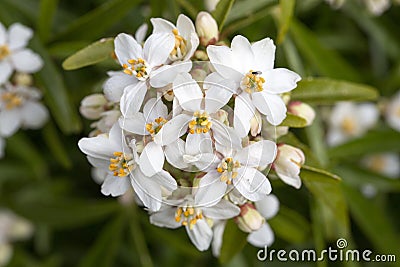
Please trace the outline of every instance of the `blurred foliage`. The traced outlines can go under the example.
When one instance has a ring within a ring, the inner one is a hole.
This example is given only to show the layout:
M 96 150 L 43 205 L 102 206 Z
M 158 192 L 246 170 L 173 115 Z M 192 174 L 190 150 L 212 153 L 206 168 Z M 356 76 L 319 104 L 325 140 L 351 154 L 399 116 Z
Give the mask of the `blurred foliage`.
M 228 225 L 220 263 L 209 252 L 199 253 L 191 244 L 183 229 L 177 230 L 160 229 L 149 224 L 146 212 L 132 205 L 124 206 L 115 199 L 104 197 L 91 178 L 89 165 L 77 146 L 78 139 L 90 131 L 89 122 L 81 119 L 78 108 L 81 99 L 88 94 L 101 91 L 106 71 L 119 68 L 113 61 L 89 54 L 90 63 L 102 63 L 76 71 L 62 71 L 61 64 L 65 58 L 101 38 L 113 37 L 120 32 L 134 33 L 138 26 L 156 15 L 174 21 L 180 12 L 187 14 L 194 20 L 198 11 L 204 10 L 204 2 L 196 0 L 0 0 L 0 21 L 7 25 L 18 21 L 36 30 L 36 35 L 30 46 L 44 58 L 45 66 L 37 75 L 44 99 L 51 111 L 52 119 L 43 131 L 31 131 L 21 132 L 7 140 L 6 158 L 0 161 L 0 203 L 33 222 L 36 229 L 33 239 L 29 242 L 17 244 L 10 266 L 35 266 L 46 267 L 69 266 L 218 266 L 300 266 L 297 262 L 259 262 L 256 257 L 258 249 L 244 243 L 243 233 Z M 398 29 L 400 6 L 394 6 L 381 17 L 372 17 L 356 0 L 349 0 L 342 10 L 333 10 L 322 0 L 222 0 L 213 14 L 219 23 L 222 37 L 227 38 L 241 33 L 253 41 L 268 36 L 278 41 L 276 66 L 286 66 L 305 77 L 294 92 L 293 97 L 303 101 L 326 105 L 339 100 L 373 100 L 378 97 L 373 87 L 377 88 L 381 96 L 391 96 L 400 86 L 400 33 Z M 300 190 L 289 188 L 278 181 L 273 181 L 274 193 L 280 197 L 281 207 L 279 214 L 270 222 L 277 236 L 273 248 L 299 249 L 314 248 L 321 250 L 341 237 L 347 239 L 352 247 L 367 248 L 379 253 L 396 254 L 399 267 L 400 257 L 400 193 L 400 182 L 366 171 L 356 164 L 360 156 L 375 152 L 390 151 L 400 152 L 400 134 L 381 126 L 361 138 L 328 150 L 324 144 L 324 123 L 320 116 L 312 126 L 297 131 L 281 140 L 299 147 L 306 153 L 308 167 L 304 168 L 301 174 L 305 186 Z M 366 181 L 380 190 L 374 199 L 365 199 L 358 189 Z M 302 266 L 361 266 L 365 263 L 336 262 L 301 263 Z M 72 58 L 63 67 L 72 69 L 86 65 Z M 295 127 L 304 123 L 293 115 L 284 122 Z M 110 51 L 110 41 L 99 49 Z M 370 263 L 364 266 L 387 266 Z

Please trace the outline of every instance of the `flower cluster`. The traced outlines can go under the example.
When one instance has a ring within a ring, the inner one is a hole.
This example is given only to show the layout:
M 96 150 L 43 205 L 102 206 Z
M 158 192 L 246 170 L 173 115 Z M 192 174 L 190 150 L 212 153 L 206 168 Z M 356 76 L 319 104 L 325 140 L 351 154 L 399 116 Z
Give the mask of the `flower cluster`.
M 210 14 L 202 12 L 197 16 L 196 25 L 185 15 L 179 15 L 176 25 L 161 18 L 152 18 L 153 33 L 144 41 L 145 28 L 141 27 L 135 37 L 121 32 L 115 39 L 115 57 L 120 66 L 120 71 L 111 72 L 103 87 L 105 94 L 96 94 L 86 97 L 81 104 L 81 113 L 87 118 L 95 120 L 90 136 L 79 141 L 79 147 L 87 156 L 88 161 L 94 166 L 96 177 L 102 181 L 101 192 L 105 195 L 120 196 L 133 189 L 139 203 L 148 210 L 151 224 L 171 228 L 185 227 L 189 238 L 200 251 L 207 250 L 213 243 L 213 253 L 218 256 L 226 221 L 232 217 L 240 229 L 248 233 L 248 241 L 255 246 L 270 245 L 274 239 L 273 233 L 266 221 L 278 212 L 279 202 L 276 196 L 271 195 L 272 187 L 267 174 L 271 168 L 282 181 L 296 188 L 301 186 L 299 171 L 306 158 L 301 150 L 288 144 L 276 144 L 275 139 L 288 133 L 288 127 L 280 126 L 289 112 L 304 118 L 309 126 L 315 115 L 313 109 L 304 103 L 290 101 L 290 93 L 296 86 L 301 76 L 285 68 L 274 68 L 275 45 L 269 37 L 253 43 L 241 35 L 233 37 L 230 47 L 220 43 L 217 24 Z M 199 59 L 210 59 L 200 63 Z
M 392 3 L 398 5 L 400 4 L 400 0 L 361 0 L 361 3 L 366 6 L 367 10 L 373 15 L 375 16 L 379 16 L 381 15 L 390 8 Z M 324 0 L 328 3 L 334 8 L 339 8 L 345 4 L 347 0 Z
M 30 49 L 26 47 L 33 34 L 32 30 L 18 23 L 12 24 L 7 31 L 4 26 L 0 22 L 0 157 L 2 157 L 5 144 L 4 138 L 11 137 L 19 128 L 32 129 L 41 128 L 48 118 L 48 110 L 39 102 L 41 98 L 41 92 L 37 89 L 33 87 L 33 79 L 31 74 L 40 70 L 43 65 L 42 59 Z

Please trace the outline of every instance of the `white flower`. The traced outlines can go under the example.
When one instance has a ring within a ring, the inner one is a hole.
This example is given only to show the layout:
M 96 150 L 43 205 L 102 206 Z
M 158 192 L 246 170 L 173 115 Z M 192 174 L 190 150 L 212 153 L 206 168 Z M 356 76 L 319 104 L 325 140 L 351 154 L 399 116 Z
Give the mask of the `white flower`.
M 252 201 L 257 201 L 262 199 L 272 191 L 270 182 L 264 174 L 257 170 L 258 167 L 267 165 L 273 162 L 276 156 L 276 144 L 268 140 L 263 140 L 252 144 L 242 149 L 235 150 L 231 149 L 219 149 L 218 152 L 222 155 L 217 168 L 208 171 L 206 175 L 200 179 L 199 188 L 196 196 L 205 204 L 214 203 L 224 196 L 229 186 L 233 185 L 243 196 Z
M 111 109 L 113 110 L 106 111 L 102 113 L 100 118 L 97 122 L 93 122 L 90 126 L 95 129 L 88 135 L 92 137 L 102 134 L 107 134 L 115 123 L 116 123 L 121 116 L 121 112 L 120 111 L 116 109 Z
M 198 13 L 195 24 L 196 24 L 196 30 L 198 35 L 200 39 L 200 43 L 204 46 L 206 46 L 210 44 L 215 44 L 218 40 L 219 36 L 219 32 L 217 23 L 213 17 L 207 12 L 202 11 Z
M 235 82 L 236 92 L 238 95 L 235 99 L 235 108 L 234 127 L 241 137 L 246 136 L 250 129 L 250 120 L 253 119 L 255 108 L 262 114 L 266 115 L 267 121 L 274 125 L 279 125 L 286 116 L 286 106 L 279 94 L 290 91 L 296 87 L 296 83 L 301 79 L 299 75 L 287 69 L 281 68 L 274 69 L 275 47 L 272 40 L 268 38 L 258 41 L 252 44 L 243 36 L 238 35 L 232 41 L 231 48 L 223 46 L 215 46 L 211 45 L 207 47 L 207 52 L 211 62 L 218 73 L 228 80 Z
M 185 15 L 181 14 L 178 17 L 176 26 L 170 22 L 164 19 L 160 18 L 152 18 L 151 22 L 153 26 L 153 34 L 168 34 L 168 36 L 174 38 L 174 46 L 169 51 L 170 53 L 168 58 L 172 61 L 185 61 L 190 60 L 197 48 L 199 44 L 199 39 L 196 33 L 195 28 L 192 21 Z
M 386 176 L 390 178 L 399 178 L 400 174 L 400 158 L 398 154 L 394 153 L 384 153 L 380 154 L 376 154 L 367 156 L 362 159 L 362 165 L 371 170 L 375 172 Z
M 171 191 L 177 188 L 176 182 L 168 172 L 162 171 L 149 178 L 143 174 L 138 166 L 139 159 L 135 148 L 134 139 L 128 147 L 122 131 L 117 122 L 110 131 L 109 136 L 101 135 L 90 138 L 83 138 L 79 141 L 78 145 L 82 152 L 86 154 L 89 161 L 94 167 L 109 171 L 102 185 L 102 192 L 104 195 L 119 196 L 123 194 L 132 186 L 136 193 L 147 208 L 154 211 L 161 207 L 162 193 L 160 185 Z
M 385 112 L 385 116 L 386 120 L 390 127 L 400 132 L 400 90 L 392 99 L 387 106 Z
M 378 16 L 382 15 L 386 10 L 390 8 L 391 2 L 390 0 L 364 0 L 364 2 L 367 8 L 373 15 Z
M 273 168 L 276 172 L 278 176 L 281 180 L 287 184 L 292 186 L 298 190 L 301 186 L 301 180 L 299 176 L 300 170 L 302 165 L 305 161 L 305 157 L 303 152 L 299 149 L 295 147 L 289 145 L 283 144 L 278 144 L 278 153 L 276 159 L 273 164 Z
M 226 200 L 222 200 L 216 204 L 211 206 L 205 206 L 199 203 L 197 195 L 193 195 L 185 189 L 179 190 L 172 195 L 178 195 L 178 198 L 166 200 L 166 202 L 160 210 L 150 215 L 150 222 L 155 225 L 161 227 L 165 227 L 175 229 L 184 226 L 189 237 L 198 250 L 203 251 L 208 249 L 212 241 L 213 235 L 210 224 L 215 220 L 225 220 L 233 217 L 239 214 L 240 209 L 235 205 Z
M 93 94 L 88 96 L 87 96 L 81 101 L 80 108 L 80 112 L 85 118 L 94 120 L 100 118 L 102 113 L 104 112 L 106 107 L 107 101 L 103 94 Z
M 36 88 L 21 86 L 14 86 L 10 84 L 5 84 L 4 88 L 0 88 L 0 136 L 7 137 L 13 135 L 20 127 L 30 129 L 37 129 L 43 126 L 48 118 L 48 111 L 39 101 L 41 94 Z
M 366 103 L 362 104 L 356 104 L 352 102 L 341 102 L 336 104 L 331 113 L 329 121 L 330 126 L 328 130 L 327 141 L 330 146 L 334 146 L 345 142 L 351 139 L 356 137 L 360 137 L 364 134 L 371 128 L 372 128 L 378 119 L 379 113 L 376 106 L 373 104 Z
M 36 72 L 42 68 L 43 64 L 42 60 L 39 55 L 26 48 L 27 45 L 33 34 L 32 30 L 18 23 L 11 24 L 7 32 L 2 23 L 0 23 L 0 84 L 2 84 L 8 80 L 14 70 L 26 73 L 32 73 Z

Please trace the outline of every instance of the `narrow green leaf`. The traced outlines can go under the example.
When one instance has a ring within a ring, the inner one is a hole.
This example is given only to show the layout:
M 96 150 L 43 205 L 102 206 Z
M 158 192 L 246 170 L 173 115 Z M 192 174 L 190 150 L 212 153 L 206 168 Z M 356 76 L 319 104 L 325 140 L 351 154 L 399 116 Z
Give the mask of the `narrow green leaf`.
M 310 232 L 310 224 L 302 215 L 297 212 L 286 207 L 281 205 L 279 209 L 279 213 L 274 217 L 268 221 L 268 222 L 274 231 L 277 236 L 291 243 L 298 243 L 305 242 L 309 238 Z
M 37 22 L 37 33 L 42 42 L 45 43 L 48 39 L 50 35 L 52 28 L 53 19 L 56 12 L 57 7 L 58 3 L 59 0 L 42 0 L 40 1 L 40 5 L 39 16 Z
M 195 6 L 190 3 L 189 1 L 183 0 L 176 0 L 179 5 L 188 12 L 188 13 L 191 18 L 195 19 L 198 13 L 199 13 Z
M 378 96 L 378 91 L 374 88 L 367 85 L 343 81 L 337 80 L 333 80 L 326 78 L 308 78 L 299 82 L 297 88 L 293 90 L 291 95 L 293 100 L 298 100 L 310 103 L 325 104 L 330 104 L 339 101 L 364 101 L 375 100 Z
M 114 261 L 116 258 L 122 235 L 125 223 L 125 218 L 121 214 L 115 218 L 103 228 L 100 232 L 99 237 L 95 241 L 93 245 L 78 266 L 81 267 L 109 267 L 114 266 Z
M 292 19 L 290 30 L 291 35 L 299 50 L 303 55 L 317 70 L 319 74 L 336 79 L 343 79 L 358 82 L 362 80 L 359 73 L 340 56 L 336 51 L 330 50 L 323 46 L 314 33 L 298 21 L 296 19 Z
M 284 51 L 288 64 L 290 68 L 304 78 L 305 74 L 305 69 L 302 58 L 301 57 L 298 51 L 298 50 L 293 42 L 292 38 L 290 36 L 286 36 L 286 37 L 283 43 L 282 42 L 282 47 Z
M 302 165 L 302 171 L 303 169 L 305 173 L 311 173 L 311 172 L 317 175 L 319 177 L 316 177 L 312 178 L 317 180 L 323 177 L 333 179 L 339 181 L 342 179 L 339 176 L 322 169 L 321 169 L 306 165 Z
M 217 5 L 215 10 L 212 12 L 212 16 L 214 17 L 217 22 L 219 26 L 219 31 L 221 31 L 233 5 L 234 1 L 235 0 L 220 0 Z
M 66 29 L 53 38 L 56 40 L 77 40 L 81 39 L 86 40 L 90 40 L 101 37 L 104 33 L 107 30 L 117 22 L 121 20 L 131 9 L 139 3 L 139 0 L 133 0 L 129 1 L 123 0 L 110 0 L 105 3 L 97 8 L 91 11 L 79 18 L 75 20 L 69 25 L 66 28 Z
M 231 12 L 228 15 L 227 20 L 226 18 L 226 23 L 230 23 L 237 20 L 251 16 L 252 16 L 258 11 L 269 5 L 277 3 L 277 0 L 260 0 L 256 1 L 252 0 L 246 0 L 244 1 L 240 1 L 235 3 L 232 8 Z
M 239 229 L 235 222 L 232 219 L 227 221 L 223 236 L 223 241 L 219 261 L 223 264 L 227 263 L 235 257 L 235 255 L 239 253 L 244 247 L 247 241 L 247 234 Z
M 287 32 L 288 32 L 292 19 L 296 2 L 295 0 L 280 0 L 279 3 L 280 10 L 279 19 L 279 28 L 277 40 L 277 44 L 281 44 L 284 40 Z
M 302 128 L 307 126 L 307 121 L 303 118 L 299 116 L 289 113 L 287 113 L 287 115 L 283 122 L 278 126 L 286 126 L 294 128 Z
M 32 43 L 34 50 L 40 54 L 44 61 L 44 66 L 41 71 L 36 74 L 35 75 L 41 83 L 44 94 L 44 99 L 61 130 L 65 133 L 71 133 L 80 131 L 81 127 L 81 124 L 79 116 L 77 112 L 77 108 L 72 104 L 61 74 L 60 73 L 49 55 L 37 37 L 34 37 Z
M 105 38 L 93 43 L 77 52 L 69 57 L 64 61 L 62 65 L 65 70 L 74 70 L 80 68 L 98 63 L 107 59 L 111 58 L 112 54 L 114 50 L 114 38 Z
M 380 131 L 375 131 L 369 132 L 360 138 L 355 139 L 348 142 L 344 144 L 331 148 L 328 153 L 331 158 L 352 158 L 363 155 L 384 152 L 400 152 L 400 134 L 394 130 L 388 129 Z
M 44 139 L 47 145 L 53 156 L 63 167 L 69 169 L 72 165 L 72 164 L 62 140 L 60 139 L 60 135 L 55 127 L 52 122 L 49 122 L 43 129 L 42 131 Z
M 327 153 L 327 149 L 324 138 L 325 138 L 323 130 L 323 126 L 322 121 L 319 114 L 317 113 L 312 124 L 313 125 L 311 125 L 305 129 L 306 136 L 311 150 L 317 159 L 319 163 L 318 166 L 326 167 L 327 166 L 329 162 L 329 158 Z

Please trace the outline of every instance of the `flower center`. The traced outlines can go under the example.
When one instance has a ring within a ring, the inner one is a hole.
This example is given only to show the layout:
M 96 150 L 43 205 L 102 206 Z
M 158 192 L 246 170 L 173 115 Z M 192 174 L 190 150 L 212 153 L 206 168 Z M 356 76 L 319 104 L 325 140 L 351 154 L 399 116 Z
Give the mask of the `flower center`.
M 5 107 L 8 111 L 9 110 L 13 109 L 22 105 L 23 99 L 22 97 L 15 93 L 11 92 L 6 92 L 1 95 L 1 100 L 5 103 Z
M 147 123 L 146 126 L 146 130 L 153 136 L 157 134 L 161 129 L 163 126 L 167 121 L 167 120 L 161 117 L 159 117 L 155 119 L 154 122 Z
M 192 229 L 199 219 L 203 219 L 203 215 L 201 210 L 197 208 L 193 208 L 192 206 L 186 206 L 182 207 L 178 207 L 175 213 L 175 220 L 176 222 L 180 222 L 183 226 L 185 226 L 189 225 L 190 229 Z
M 130 154 L 125 154 L 122 152 L 113 152 L 114 158 L 110 158 L 110 161 L 109 170 L 112 171 L 114 176 L 123 177 L 127 176 L 135 167 L 135 163 L 133 160 L 133 156 Z
M 350 135 L 355 133 L 356 127 L 356 125 L 353 119 L 347 117 L 347 118 L 344 119 L 341 124 L 342 129 L 345 133 Z
M 381 156 L 375 156 L 372 160 L 370 164 L 370 167 L 373 171 L 378 172 L 382 172 L 385 168 L 386 164 L 385 159 Z
M 145 81 L 148 77 L 149 76 L 147 71 L 148 67 L 148 66 L 147 62 L 143 59 L 141 58 L 136 59 L 138 60 L 132 59 L 127 60 L 128 64 L 123 64 L 124 72 L 125 73 L 129 75 L 135 75 L 138 80 Z
M 189 133 L 192 134 L 196 133 L 198 134 L 202 133 L 206 133 L 211 129 L 212 123 L 213 122 L 209 121 L 209 116 L 207 112 L 199 113 L 201 112 L 197 111 L 193 114 L 194 118 L 191 122 L 190 120 L 188 127 L 189 127 Z
M 400 106 L 398 107 L 397 108 L 394 113 L 396 117 L 400 118 Z
M 178 31 L 177 29 L 173 29 L 172 31 L 175 37 L 175 45 L 169 56 L 170 60 L 174 61 L 182 59 L 186 54 L 187 52 L 187 40 L 186 40 L 181 36 L 180 36 Z
M 8 56 L 10 54 L 10 50 L 7 45 L 1 45 L 0 48 L 0 60 L 2 60 Z
M 250 94 L 254 92 L 259 92 L 263 91 L 263 84 L 265 83 L 265 79 L 259 75 L 263 74 L 260 71 L 256 71 L 250 70 L 241 81 L 241 89 L 245 91 Z
M 228 184 L 232 184 L 232 179 L 236 178 L 238 174 L 237 169 L 241 166 L 239 162 L 238 161 L 234 161 L 232 157 L 226 157 L 218 166 L 217 170 L 220 174 L 221 173 L 220 179 L 222 182 L 226 182 Z

